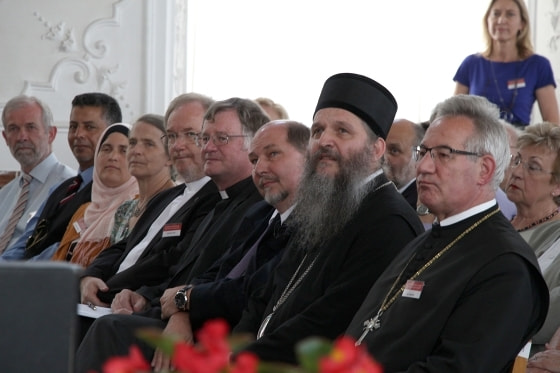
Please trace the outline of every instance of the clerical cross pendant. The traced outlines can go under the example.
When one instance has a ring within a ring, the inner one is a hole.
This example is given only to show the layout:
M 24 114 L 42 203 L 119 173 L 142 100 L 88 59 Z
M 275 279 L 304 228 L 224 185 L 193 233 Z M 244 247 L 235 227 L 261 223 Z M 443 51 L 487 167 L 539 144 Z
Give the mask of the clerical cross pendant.
M 257 334 L 257 339 L 260 339 L 264 333 L 271 318 L 274 312 L 274 311 L 268 315 L 262 322 Z
M 380 315 L 377 315 L 373 318 L 365 321 L 364 324 L 364 331 L 360 337 L 356 342 L 354 345 L 359 346 L 364 339 L 368 333 L 374 329 L 378 329 L 380 326 Z

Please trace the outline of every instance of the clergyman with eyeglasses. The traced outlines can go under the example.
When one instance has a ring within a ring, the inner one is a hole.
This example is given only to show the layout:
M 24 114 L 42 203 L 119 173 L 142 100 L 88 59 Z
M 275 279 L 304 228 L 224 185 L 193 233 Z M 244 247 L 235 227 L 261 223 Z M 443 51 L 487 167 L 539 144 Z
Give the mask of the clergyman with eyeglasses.
M 209 177 L 218 189 L 221 199 L 208 214 L 197 214 L 200 221 L 196 227 L 182 226 L 169 227 L 163 235 L 176 234 L 179 227 L 182 239 L 175 244 L 181 253 L 178 259 L 165 260 L 167 267 L 152 268 L 144 273 L 145 278 L 151 276 L 161 276 L 157 282 L 137 288 L 126 288 L 115 296 L 111 305 L 113 314 L 96 319 L 81 343 L 76 356 L 76 372 L 88 372 L 93 369 L 101 370 L 103 363 L 111 356 L 126 354 L 131 344 L 136 343 L 135 332 L 139 326 L 153 326 L 155 322 L 161 328 L 161 321 L 165 321 L 167 332 L 188 339 L 191 332 L 188 311 L 176 309 L 172 315 L 162 313 L 162 303 L 173 302 L 178 296 L 184 306 L 188 304 L 187 291 L 194 278 L 203 274 L 230 248 L 233 242 L 242 242 L 254 231 L 248 228 L 240 229 L 244 216 L 254 204 L 263 200 L 251 177 L 253 167 L 248 155 L 252 138 L 258 129 L 270 120 L 253 100 L 234 98 L 214 102 L 199 119 L 198 126 L 202 124 L 200 132 L 196 137 L 205 175 Z M 168 127 L 167 138 L 171 140 L 175 164 L 187 154 L 186 149 L 177 151 L 186 145 L 192 145 L 193 136 L 188 134 L 191 129 L 186 128 L 187 120 Z M 160 251 L 164 260 L 167 247 L 163 246 Z M 150 348 L 143 352 L 153 354 L 154 350 Z M 109 340 L 119 342 L 109 344 L 102 342 Z M 178 142 L 179 136 L 188 141 Z M 183 235 L 183 229 L 189 230 Z
M 184 249 L 182 245 L 188 245 L 194 232 L 203 219 L 221 199 L 215 184 L 210 178 L 204 175 L 202 155 L 192 136 L 183 137 L 184 133 L 193 133 L 195 137 L 201 130 L 204 114 L 215 101 L 202 94 L 191 92 L 177 96 L 171 101 L 165 115 L 165 125 L 166 135 L 161 136 L 162 145 L 166 146 L 174 168 L 183 182 L 172 188 L 166 188 L 156 193 L 146 201 L 141 214 L 127 237 L 101 252 L 97 258 L 87 267 L 80 283 L 81 299 L 82 303 L 97 306 L 110 306 L 116 295 L 124 289 L 133 291 L 140 287 L 158 284 L 167 278 L 167 268 L 176 262 L 181 256 Z M 142 147 L 155 148 L 154 144 L 157 137 L 142 132 L 152 127 L 139 127 L 135 125 L 129 140 L 131 144 L 142 143 Z M 149 163 L 145 162 L 146 153 L 136 150 L 139 169 L 153 167 L 154 159 Z M 158 176 L 157 188 L 167 185 L 169 174 L 162 173 L 166 177 Z M 153 151 L 149 156 L 154 157 Z
M 433 228 L 409 243 L 397 256 L 373 286 L 347 330 L 347 334 L 355 338 L 357 344 L 366 346 L 369 351 L 383 366 L 386 372 L 406 371 L 455 372 L 510 372 L 516 356 L 544 322 L 548 307 L 548 292 L 532 250 L 500 212 L 495 199 L 495 192 L 510 162 L 507 135 L 500 122 L 498 108 L 480 96 L 457 95 L 437 105 L 432 114 L 429 127 L 421 144 L 416 150 L 418 191 L 419 199 L 437 217 Z

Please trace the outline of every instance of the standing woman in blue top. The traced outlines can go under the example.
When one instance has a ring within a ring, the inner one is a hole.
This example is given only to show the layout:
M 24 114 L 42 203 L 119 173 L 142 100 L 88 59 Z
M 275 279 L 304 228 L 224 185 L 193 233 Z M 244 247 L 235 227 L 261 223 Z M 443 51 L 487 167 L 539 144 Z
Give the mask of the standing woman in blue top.
M 484 36 L 487 46 L 484 52 L 468 56 L 462 63 L 454 77 L 456 83 L 455 94 L 470 94 L 483 96 L 500 107 L 501 117 L 516 126 L 523 128 L 530 124 L 531 110 L 536 99 L 543 121 L 560 124 L 560 117 L 555 92 L 556 85 L 549 60 L 542 56 L 535 54 L 530 39 L 530 28 L 527 8 L 523 0 L 491 0 L 483 20 Z

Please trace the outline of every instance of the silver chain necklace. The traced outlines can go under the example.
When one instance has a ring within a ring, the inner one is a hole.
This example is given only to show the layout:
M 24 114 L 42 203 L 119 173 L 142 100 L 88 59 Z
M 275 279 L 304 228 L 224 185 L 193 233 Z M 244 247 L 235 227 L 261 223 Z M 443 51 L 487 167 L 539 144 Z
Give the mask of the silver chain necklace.
M 518 74 L 517 70 L 518 66 L 516 66 L 516 71 L 514 79 L 514 84 L 515 86 L 511 102 L 510 103 L 509 108 L 507 108 L 498 83 L 494 68 L 494 62 L 489 59 L 491 70 L 492 76 L 495 88 L 499 98 L 500 102 L 500 110 L 505 113 L 505 120 L 512 123 L 515 117 L 513 111 L 518 92 L 518 85 L 517 78 Z
M 275 312 L 287 299 L 306 276 L 313 266 L 318 256 L 318 253 L 313 260 L 306 269 L 296 281 L 296 277 L 307 257 L 306 253 L 298 267 L 292 276 L 289 282 L 286 287 L 283 291 L 280 297 L 274 306 L 272 311 L 269 315 L 265 317 L 260 326 L 257 335 L 257 339 L 261 338 L 265 331 L 270 320 Z
M 283 291 L 280 297 L 274 306 L 272 312 L 264 318 L 259 328 L 257 335 L 257 339 L 260 339 L 264 333 L 271 319 L 275 312 L 287 299 L 297 287 L 301 283 L 308 273 L 312 268 L 316 261 L 319 254 L 316 255 L 313 260 L 299 278 L 295 279 L 307 258 L 307 252 L 301 262 L 289 281 L 287 285 Z M 392 181 L 388 181 L 383 184 L 375 188 L 371 193 L 373 193 L 391 184 L 394 185 Z
M 363 322 L 363 332 L 355 343 L 356 347 L 360 345 L 368 334 L 369 333 L 380 328 L 381 326 L 381 317 L 384 313 L 397 299 L 403 292 L 405 288 L 405 283 L 399 288 L 396 287 L 402 282 L 401 279 L 408 266 L 412 261 L 416 254 L 414 252 L 405 265 L 385 296 L 375 316 Z M 442 249 L 427 262 L 408 279 L 410 280 L 414 280 L 435 262 L 465 236 L 485 221 L 500 211 L 499 208 L 484 216 L 473 224 L 460 234 L 452 241 Z

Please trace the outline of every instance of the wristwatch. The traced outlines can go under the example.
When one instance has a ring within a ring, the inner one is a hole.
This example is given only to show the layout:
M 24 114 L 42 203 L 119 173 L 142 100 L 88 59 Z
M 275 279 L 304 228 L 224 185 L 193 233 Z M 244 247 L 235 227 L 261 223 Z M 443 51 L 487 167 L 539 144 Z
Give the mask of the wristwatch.
M 421 216 L 424 216 L 430 214 L 429 208 L 422 204 L 421 204 L 417 206 L 417 214 Z
M 187 291 L 193 287 L 193 285 L 188 285 L 183 288 L 177 291 L 177 292 L 174 299 L 176 307 L 181 311 L 185 312 L 189 310 L 189 300 L 187 295 Z

